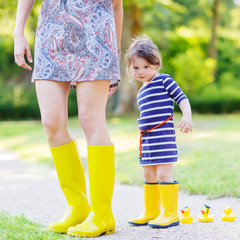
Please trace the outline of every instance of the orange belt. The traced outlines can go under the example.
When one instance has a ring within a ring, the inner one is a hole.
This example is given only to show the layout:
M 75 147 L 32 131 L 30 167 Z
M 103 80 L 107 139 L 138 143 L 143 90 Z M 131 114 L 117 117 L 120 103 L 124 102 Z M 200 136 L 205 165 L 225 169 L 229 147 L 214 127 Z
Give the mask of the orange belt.
M 148 130 L 143 130 L 143 131 L 139 129 L 140 131 L 140 159 L 142 156 L 142 145 L 141 147 L 142 139 L 143 135 L 144 135 L 149 132 L 161 126 L 174 117 L 172 116 L 170 116 L 170 117 L 158 125 Z

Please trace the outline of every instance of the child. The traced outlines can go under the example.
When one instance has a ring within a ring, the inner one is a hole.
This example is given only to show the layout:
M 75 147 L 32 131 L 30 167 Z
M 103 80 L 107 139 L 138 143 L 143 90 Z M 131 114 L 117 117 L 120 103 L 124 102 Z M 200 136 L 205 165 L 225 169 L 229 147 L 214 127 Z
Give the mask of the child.
M 177 150 L 173 118 L 174 100 L 179 106 L 183 115 L 179 125 L 181 131 L 185 133 L 192 131 L 192 127 L 191 108 L 188 100 L 178 85 L 170 75 L 166 74 L 159 74 L 158 71 L 162 65 L 162 61 L 159 55 L 158 49 L 147 36 L 135 38 L 126 54 L 128 71 L 136 79 L 144 84 L 140 89 L 137 96 L 137 101 L 140 113 L 138 121 L 140 132 L 140 164 L 143 170 L 144 184 L 144 210 L 138 218 L 130 219 L 128 224 L 136 226 L 147 225 L 151 227 L 162 228 L 179 225 L 179 217 L 177 211 L 178 194 L 179 184 L 177 181 L 173 181 L 172 174 L 173 163 L 177 161 Z

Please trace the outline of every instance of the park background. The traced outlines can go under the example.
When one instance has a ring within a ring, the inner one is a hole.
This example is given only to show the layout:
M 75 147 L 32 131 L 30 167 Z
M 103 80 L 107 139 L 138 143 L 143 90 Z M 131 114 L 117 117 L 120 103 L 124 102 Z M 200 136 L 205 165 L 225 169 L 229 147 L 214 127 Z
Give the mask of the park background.
M 123 0 L 124 16 L 121 52 L 121 69 L 122 81 L 115 94 L 109 98 L 107 107 L 108 115 L 108 125 L 112 139 L 116 147 L 116 178 L 120 183 L 141 185 L 143 180 L 138 162 L 138 152 L 139 134 L 137 126 L 138 109 L 136 103 L 136 94 L 141 86 L 135 81 L 130 83 L 125 70 L 124 54 L 130 43 L 132 38 L 142 33 L 147 34 L 159 48 L 163 61 L 162 72 L 172 75 L 189 98 L 193 111 L 194 131 L 189 134 L 183 134 L 176 130 L 179 153 L 179 160 L 174 169 L 174 177 L 180 181 L 180 189 L 191 194 L 205 194 L 210 198 L 227 196 L 240 198 L 240 160 L 240 24 L 240 0 Z M 40 115 L 34 85 L 30 83 L 31 72 L 20 68 L 14 63 L 13 48 L 13 32 L 16 12 L 17 0 L 0 0 L 0 130 L 0 148 L 13 150 L 18 156 L 27 161 L 53 166 L 43 129 L 40 120 Z M 87 168 L 86 149 L 86 143 L 77 118 L 76 91 L 71 90 L 69 98 L 69 131 L 77 137 L 81 150 L 85 168 Z M 34 37 L 41 0 L 36 1 L 26 26 L 25 34 L 30 44 L 34 59 Z M 174 122 L 177 125 L 181 117 L 180 109 L 176 105 Z
M 121 52 L 122 58 L 121 64 L 122 82 L 116 93 L 109 99 L 108 110 L 115 114 L 119 114 L 137 111 L 135 98 L 140 85 L 135 82 L 130 84 L 126 76 L 124 54 L 132 38 L 140 33 L 144 33 L 151 37 L 154 43 L 158 45 L 163 61 L 163 67 L 161 71 L 173 76 L 189 98 L 194 112 L 203 113 L 238 113 L 240 108 L 240 11 L 239 0 L 165 0 L 124 0 L 124 17 Z M 0 7 L 0 73 L 0 119 L 40 119 L 39 110 L 37 104 L 34 87 L 30 82 L 31 72 L 20 68 L 14 63 L 13 52 L 13 37 L 17 0 L 0 0 Z M 33 56 L 35 31 L 41 1 L 37 0 L 27 23 L 25 34 L 30 44 Z M 69 116 L 77 115 L 77 110 L 74 91 L 71 91 L 69 102 Z

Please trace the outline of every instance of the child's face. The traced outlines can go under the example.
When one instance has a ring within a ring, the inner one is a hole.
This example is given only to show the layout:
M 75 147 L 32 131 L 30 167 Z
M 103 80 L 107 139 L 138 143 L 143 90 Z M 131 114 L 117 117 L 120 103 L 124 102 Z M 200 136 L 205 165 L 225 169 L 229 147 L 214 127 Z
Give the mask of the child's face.
M 157 72 L 156 69 L 157 69 L 156 65 L 152 65 L 148 63 L 145 59 L 140 57 L 134 56 L 131 61 L 131 67 L 132 73 L 135 79 L 142 82 L 147 82 L 152 80 L 154 76 Z

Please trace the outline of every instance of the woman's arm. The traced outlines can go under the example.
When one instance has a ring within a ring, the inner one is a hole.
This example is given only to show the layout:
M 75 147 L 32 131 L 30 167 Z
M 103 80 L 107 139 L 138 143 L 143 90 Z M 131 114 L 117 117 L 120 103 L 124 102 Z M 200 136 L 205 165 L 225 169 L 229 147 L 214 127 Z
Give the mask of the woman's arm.
M 179 106 L 181 110 L 183 115 L 179 125 L 177 126 L 180 127 L 180 131 L 184 131 L 182 132 L 187 133 L 189 130 L 191 133 L 193 125 L 192 120 L 192 116 L 191 107 L 188 99 L 185 99 L 180 102 Z
M 117 36 L 118 42 L 118 46 L 120 52 L 121 49 L 121 39 L 122 29 L 123 15 L 123 11 L 122 0 L 112 0 L 113 7 L 114 11 L 115 21 Z M 120 56 L 120 53 L 119 54 Z
M 35 0 L 19 0 L 18 3 L 17 10 L 15 27 L 14 32 L 14 52 L 15 60 L 16 64 L 26 69 L 30 70 L 32 69 L 25 61 L 24 54 L 26 53 L 27 58 L 29 62 L 32 62 L 32 58 L 30 48 L 28 43 L 24 35 L 24 29 L 29 15 L 34 4 Z

